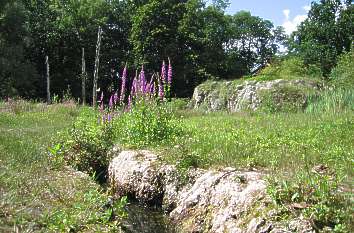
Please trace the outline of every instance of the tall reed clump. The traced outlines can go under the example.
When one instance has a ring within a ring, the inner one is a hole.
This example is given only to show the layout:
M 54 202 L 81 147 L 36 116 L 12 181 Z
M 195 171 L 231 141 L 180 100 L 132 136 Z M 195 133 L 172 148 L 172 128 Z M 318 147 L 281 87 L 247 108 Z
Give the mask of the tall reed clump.
M 318 96 L 313 96 L 309 98 L 307 107 L 305 111 L 308 113 L 324 113 L 322 112 L 331 113 L 337 113 L 345 111 L 354 111 L 354 89 L 347 89 L 337 88 L 339 89 L 328 90 L 324 92 Z

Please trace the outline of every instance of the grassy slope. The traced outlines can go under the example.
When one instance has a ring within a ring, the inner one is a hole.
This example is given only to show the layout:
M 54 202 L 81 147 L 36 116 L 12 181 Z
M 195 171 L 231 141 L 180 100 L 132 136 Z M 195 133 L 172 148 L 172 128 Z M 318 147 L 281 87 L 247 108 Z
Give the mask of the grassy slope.
M 170 159 L 174 158 L 183 150 L 188 153 L 193 153 L 198 156 L 198 160 L 203 161 L 202 166 L 231 166 L 240 167 L 255 166 L 271 168 L 277 171 L 295 172 L 302 169 L 306 166 L 312 166 L 320 164 L 326 164 L 337 171 L 352 177 L 353 173 L 351 164 L 354 158 L 354 114 L 349 112 L 338 114 L 323 114 L 319 115 L 299 113 L 295 114 L 227 114 L 221 113 L 188 115 L 184 117 L 183 123 L 188 131 L 188 136 L 179 141 L 179 145 L 171 153 Z
M 75 107 L 68 107 L 57 105 L 48 108 L 31 105 L 29 109 L 33 111 L 23 111 L 11 109 L 9 112 L 0 111 L 0 232 L 27 231 L 66 231 L 72 229 L 84 231 L 101 227 L 97 222 L 102 222 L 101 216 L 97 215 L 100 205 L 106 201 L 105 196 L 101 194 L 96 184 L 88 177 L 81 177 L 61 165 L 54 167 L 48 158 L 47 148 L 56 132 L 70 126 L 80 111 Z M 2 110 L 6 109 L 5 105 L 1 103 Z

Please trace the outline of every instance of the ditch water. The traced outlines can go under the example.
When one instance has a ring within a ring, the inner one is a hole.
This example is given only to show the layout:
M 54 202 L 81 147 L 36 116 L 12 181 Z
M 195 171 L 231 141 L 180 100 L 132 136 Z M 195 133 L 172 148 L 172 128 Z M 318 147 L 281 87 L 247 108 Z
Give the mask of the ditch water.
M 175 233 L 174 227 L 166 216 L 160 208 L 143 206 L 143 205 L 136 202 L 132 202 L 134 203 L 130 203 L 126 206 L 127 216 L 123 221 L 121 225 L 124 232 L 127 233 Z

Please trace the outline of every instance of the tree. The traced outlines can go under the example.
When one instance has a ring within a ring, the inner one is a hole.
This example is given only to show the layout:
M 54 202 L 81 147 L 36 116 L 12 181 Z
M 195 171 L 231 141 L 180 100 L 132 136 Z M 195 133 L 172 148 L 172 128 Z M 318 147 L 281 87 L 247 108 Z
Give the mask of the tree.
M 285 39 L 283 28 L 274 28 L 274 25 L 269 21 L 256 16 L 252 16 L 249 12 L 241 11 L 229 17 L 231 33 L 229 39 L 225 45 L 225 49 L 228 56 L 228 73 L 234 77 L 238 77 L 249 74 L 253 71 L 265 66 L 276 53 L 281 43 Z
M 299 26 L 297 31 L 292 36 L 292 51 L 300 55 L 304 59 L 305 65 L 316 64 L 320 65 L 322 72 L 325 77 L 328 77 L 332 68 L 336 65 L 338 56 L 345 51 L 349 51 L 353 41 L 354 21 L 354 8 L 351 1 L 346 0 L 344 3 L 339 0 L 322 0 L 319 2 L 312 2 L 311 9 L 308 14 L 308 18 Z
M 34 97 L 36 93 L 35 89 L 35 85 L 38 80 L 38 76 L 34 64 L 27 59 L 26 54 L 26 50 L 28 47 L 28 43 L 31 39 L 25 25 L 27 17 L 27 12 L 21 1 L 2 1 L 0 9 L 0 85 L 0 97 L 13 96 Z

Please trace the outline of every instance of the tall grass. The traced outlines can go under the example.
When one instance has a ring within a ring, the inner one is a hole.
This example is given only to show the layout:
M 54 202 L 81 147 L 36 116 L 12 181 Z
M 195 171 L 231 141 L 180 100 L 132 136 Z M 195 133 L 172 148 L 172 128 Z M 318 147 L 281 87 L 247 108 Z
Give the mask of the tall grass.
M 305 111 L 307 113 L 319 114 L 324 113 L 340 113 L 344 111 L 354 111 L 354 89 L 345 89 L 341 88 L 339 89 L 328 90 L 322 93 L 318 96 L 314 96 L 310 97 L 308 101 L 308 105 Z

